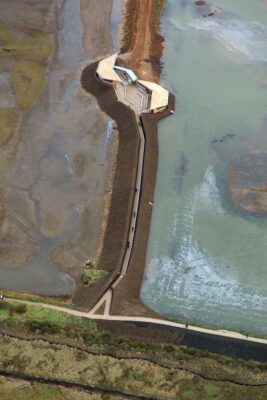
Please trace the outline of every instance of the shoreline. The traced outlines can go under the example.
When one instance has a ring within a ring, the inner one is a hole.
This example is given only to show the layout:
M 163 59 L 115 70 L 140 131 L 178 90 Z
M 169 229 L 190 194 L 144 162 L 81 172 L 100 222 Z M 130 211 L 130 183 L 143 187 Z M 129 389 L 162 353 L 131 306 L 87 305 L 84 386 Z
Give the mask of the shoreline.
M 96 62 L 83 69 L 81 76 L 81 81 L 83 89 L 96 97 L 98 104 L 103 111 L 117 123 L 118 143 L 110 202 L 105 215 L 105 222 L 106 227 L 99 257 L 98 262 L 99 267 L 110 274 L 107 278 L 88 287 L 77 287 L 74 296 L 74 302 L 78 308 L 92 308 L 107 290 L 119 276 L 124 253 L 127 243 L 127 238 L 134 195 L 134 184 L 137 167 L 140 140 L 134 113 L 121 103 L 118 103 L 112 88 L 96 81 L 95 76 Z M 135 64 L 135 70 L 140 77 L 158 82 L 160 77 L 160 61 L 163 51 L 163 39 L 158 33 L 160 18 L 165 4 L 164 0 L 149 0 L 145 2 L 133 0 L 126 0 L 123 5 L 122 18 L 119 28 L 119 41 L 121 45 L 121 51 L 118 58 L 122 64 L 127 63 L 128 68 Z M 155 164 L 151 164 L 146 186 L 150 188 L 149 198 L 153 198 L 157 168 L 157 142 L 157 129 L 149 127 L 153 132 L 149 137 L 154 137 L 153 152 L 144 159 L 154 158 Z M 149 234 L 151 213 L 145 217 L 145 223 L 139 224 L 146 235 L 143 257 L 145 260 L 146 246 Z M 135 296 L 141 286 L 145 264 L 143 259 L 134 287 Z M 146 24 L 147 45 L 141 48 L 135 45 L 145 33 L 139 28 Z M 154 123 L 167 116 L 169 112 L 154 116 Z M 145 315 L 158 315 L 143 306 Z M 130 33 L 130 41 L 126 33 L 127 23 L 131 24 Z M 147 9 L 151 13 L 145 13 L 143 9 Z M 132 62 L 137 58 L 139 63 Z M 128 49 L 125 47 L 128 42 Z M 124 118 L 120 117 L 124 113 Z
M 79 287 L 74 298 L 74 303 L 83 309 L 92 308 L 119 277 L 125 252 L 134 197 L 134 191 L 138 162 L 138 155 L 140 143 L 140 138 L 135 114 L 123 104 L 118 102 L 115 93 L 111 87 L 98 82 L 95 78 L 96 62 L 83 69 L 81 81 L 84 90 L 95 96 L 101 109 L 118 124 L 118 141 L 119 141 L 110 206 L 107 216 L 107 222 L 102 249 L 99 259 L 99 267 L 109 273 L 108 277 L 87 287 Z M 150 229 L 152 209 L 148 202 L 153 202 L 154 192 L 156 181 L 158 157 L 158 148 L 157 125 L 160 120 L 170 115 L 170 110 L 174 108 L 174 96 L 170 94 L 170 102 L 167 110 L 157 114 L 143 114 L 141 118 L 144 127 L 146 139 L 146 149 L 144 159 L 143 176 L 136 230 L 132 253 L 127 274 L 114 291 L 111 307 L 111 313 L 127 314 L 131 303 L 131 310 L 130 314 L 151 316 L 158 318 L 163 318 L 142 304 L 139 295 L 146 263 L 146 252 Z M 137 74 L 155 81 L 159 81 L 160 69 L 155 70 L 154 65 L 158 64 L 163 51 L 163 39 L 160 40 L 160 48 L 159 57 L 151 58 L 153 46 L 160 36 L 157 32 L 159 24 L 159 17 L 162 13 L 165 2 L 161 0 L 150 0 L 146 2 L 128 0 L 125 4 L 126 10 L 121 23 L 124 35 L 121 41 L 125 49 L 126 38 L 125 33 L 125 27 L 130 17 L 137 34 L 131 35 L 131 43 L 129 43 L 128 52 L 119 55 L 120 63 L 130 62 L 138 58 Z M 142 53 L 135 45 L 143 33 L 138 27 L 148 20 L 149 42 L 147 46 L 142 48 Z M 139 12 L 144 6 L 149 8 L 150 15 Z M 146 58 L 145 70 L 142 63 L 145 57 L 150 57 L 149 62 Z M 155 16 L 155 5 L 160 6 Z M 127 305 L 122 313 L 122 304 Z M 134 7 L 135 15 L 132 13 Z M 159 47 L 157 42 L 157 52 Z M 136 309 L 134 313 L 132 308 Z
M 135 176 L 137 167 L 139 144 L 139 136 L 138 129 L 135 122 L 135 113 L 123 104 L 118 102 L 116 95 L 112 87 L 98 82 L 95 77 L 95 73 L 98 63 L 98 61 L 84 68 L 81 78 L 81 82 L 84 89 L 95 96 L 100 107 L 109 117 L 116 121 L 118 128 L 119 141 L 110 206 L 107 218 L 107 223 L 102 250 L 99 259 L 99 267 L 110 274 L 106 279 L 96 283 L 89 287 L 84 287 L 80 288 L 80 292 L 74 301 L 81 307 L 87 309 L 93 307 L 105 291 L 119 275 L 122 261 L 124 256 L 124 250 L 126 245 L 129 226 L 130 211 L 132 207 L 133 200 Z
M 158 131 L 157 126 L 160 120 L 170 115 L 170 110 L 175 108 L 175 97 L 170 93 L 170 98 L 168 110 L 157 114 L 143 114 L 141 118 L 145 133 L 146 147 L 144 159 L 142 185 L 135 237 L 127 274 L 116 288 L 113 294 L 111 305 L 111 315 L 153 316 L 155 318 L 165 319 L 164 318 L 143 304 L 140 298 L 140 292 L 146 264 L 146 255 L 152 215 L 152 208 L 149 202 L 153 203 L 154 194 L 158 165 Z M 160 81 L 161 67 L 161 59 L 164 49 L 163 47 L 164 39 L 159 33 L 160 19 L 165 6 L 165 0 L 148 0 L 146 3 L 141 0 L 127 0 L 125 4 L 125 12 L 121 24 L 121 31 L 123 32 L 121 40 L 122 47 L 119 59 L 125 66 L 133 69 L 140 78 L 150 80 L 158 83 Z M 144 33 L 144 29 L 149 38 L 149 42 L 145 41 L 147 45 L 138 46 L 138 42 L 143 44 L 143 39 Z M 146 21 L 146 27 L 143 26 Z M 134 62 L 137 58 L 138 62 Z
M 147 130 L 151 129 L 151 133 L 147 135 L 149 146 L 151 150 L 146 157 L 144 169 L 142 196 L 138 221 L 138 227 L 134 247 L 133 254 L 130 261 L 129 270 L 127 275 L 115 291 L 112 303 L 112 314 L 147 316 L 152 316 L 164 320 L 163 316 L 156 314 L 151 310 L 141 303 L 139 295 L 140 288 L 142 283 L 146 251 L 146 247 L 149 235 L 152 207 L 148 205 L 148 201 L 153 201 L 154 188 L 156 183 L 158 147 L 157 128 L 157 123 L 162 117 L 161 115 L 157 116 L 158 121 L 150 119 L 148 114 L 142 118 L 143 124 L 147 126 Z M 114 119 L 121 118 L 121 111 L 126 112 L 125 120 L 121 125 L 125 124 L 132 125 L 128 122 L 131 118 L 127 111 L 121 104 L 117 109 L 110 92 L 101 83 L 101 92 L 97 92 L 99 102 L 105 106 L 110 116 L 115 115 Z M 101 253 L 101 257 L 108 257 L 108 265 L 111 265 L 112 258 L 115 259 L 115 251 L 110 254 L 109 249 L 112 245 L 106 232 L 110 229 L 108 220 L 113 218 L 113 224 L 119 215 L 121 219 L 121 210 L 117 211 L 114 209 L 114 214 L 111 218 L 109 210 L 107 213 L 107 225 L 104 234 L 105 246 L 107 246 Z M 133 148 L 132 146 L 126 156 L 118 153 L 124 151 L 118 149 L 117 160 L 115 165 L 114 180 L 119 179 L 116 175 L 118 158 L 121 157 L 128 162 L 133 156 Z M 117 199 L 121 199 L 121 185 L 117 194 L 115 192 L 113 198 L 114 186 L 112 184 L 111 202 L 118 207 Z M 90 292 L 99 292 L 107 283 L 100 282 L 99 286 L 94 286 L 92 291 L 88 288 Z M 124 195 L 127 196 L 127 210 L 131 205 L 131 195 L 126 187 Z M 135 175 L 130 167 L 132 175 L 130 180 L 128 169 L 125 174 L 128 179 L 127 184 Z M 124 232 L 120 237 L 121 241 L 125 240 L 125 225 Z M 86 287 L 83 295 L 88 298 L 88 291 Z M 122 140 L 126 140 L 126 134 L 123 139 L 124 130 L 120 135 Z M 118 260 L 120 256 L 121 248 L 115 248 L 119 255 Z M 138 143 L 134 141 L 135 151 L 138 147 Z M 123 228 L 116 223 L 116 228 L 120 230 Z M 114 269 L 114 276 L 117 274 L 119 269 Z M 88 73 L 93 73 L 93 70 L 88 69 Z M 148 227 L 143 223 L 148 220 Z M 127 217 L 124 222 L 127 226 Z M 102 254 L 105 250 L 106 255 Z M 117 240 L 115 237 L 111 240 Z M 189 325 L 194 327 L 193 323 Z M 122 174 L 123 170 L 118 173 Z M 153 125 L 152 129 L 149 125 Z M 145 225 L 145 229 L 141 225 Z M 132 1 L 128 0 L 129 4 Z
M 160 35 L 159 30 L 161 17 L 165 6 L 165 0 L 125 0 L 124 9 L 121 23 L 119 29 L 120 42 L 121 46 L 120 53 L 120 61 L 127 67 L 135 71 L 139 78 L 159 83 L 161 71 L 161 60 L 164 48 L 164 37 Z
M 143 174 L 139 210 L 137 218 L 137 223 L 135 236 L 132 253 L 126 275 L 114 291 L 111 306 L 111 315 L 153 316 L 155 318 L 164 319 L 164 317 L 158 314 L 143 304 L 140 298 L 140 293 L 146 262 L 147 243 L 148 244 L 153 207 L 152 207 L 156 182 L 158 162 L 158 122 L 172 114 L 169 112 L 175 108 L 175 97 L 170 93 L 169 105 L 166 111 L 156 114 L 143 114 L 141 117 L 144 129 L 146 142 L 146 147 L 144 159 Z

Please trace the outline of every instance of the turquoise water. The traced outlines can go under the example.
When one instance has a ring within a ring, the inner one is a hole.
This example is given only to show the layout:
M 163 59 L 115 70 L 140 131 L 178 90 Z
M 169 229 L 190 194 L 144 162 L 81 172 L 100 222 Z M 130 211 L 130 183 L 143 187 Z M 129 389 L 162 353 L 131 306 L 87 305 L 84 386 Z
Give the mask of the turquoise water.
M 175 94 L 177 103 L 175 115 L 161 123 L 159 129 L 160 156 L 146 271 L 141 293 L 142 300 L 149 307 L 164 315 L 235 329 L 243 329 L 250 332 L 267 333 L 267 218 L 265 212 L 255 213 L 233 202 L 229 188 L 231 166 L 237 166 L 240 186 L 267 186 L 267 128 L 267 5 L 265 0 L 216 0 L 216 16 L 202 17 L 212 10 L 210 4 L 205 7 L 197 7 L 192 0 L 168 0 L 162 23 L 162 32 L 166 39 L 163 63 L 162 84 Z M 253 183 L 248 169 L 242 170 L 249 154 L 252 159 L 251 170 L 256 171 Z M 259 163 L 253 164 L 257 157 L 264 162 L 259 172 Z M 248 206 L 257 206 L 254 196 Z

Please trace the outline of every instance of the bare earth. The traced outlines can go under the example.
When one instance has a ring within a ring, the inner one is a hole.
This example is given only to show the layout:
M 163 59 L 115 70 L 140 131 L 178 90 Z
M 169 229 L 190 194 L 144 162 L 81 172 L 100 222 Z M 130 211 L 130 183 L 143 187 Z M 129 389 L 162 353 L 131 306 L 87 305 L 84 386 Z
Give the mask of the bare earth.
M 159 82 L 160 76 L 160 62 L 163 50 L 163 44 L 164 38 L 158 34 L 158 30 L 160 22 L 160 18 L 164 7 L 164 0 L 148 0 L 144 1 L 140 0 L 127 0 L 125 4 L 125 9 L 123 25 L 121 36 L 122 54 L 121 59 L 125 64 L 133 69 L 138 74 L 139 78 L 152 81 Z

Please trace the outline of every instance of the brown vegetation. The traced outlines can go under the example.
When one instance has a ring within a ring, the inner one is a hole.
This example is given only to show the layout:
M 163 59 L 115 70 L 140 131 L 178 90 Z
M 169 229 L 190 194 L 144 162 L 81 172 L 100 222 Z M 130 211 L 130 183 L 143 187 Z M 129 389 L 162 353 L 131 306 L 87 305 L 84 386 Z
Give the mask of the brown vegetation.
M 85 68 L 81 78 L 84 89 L 96 96 L 100 107 L 104 111 L 116 121 L 119 134 L 119 146 L 118 150 L 111 203 L 102 252 L 98 264 L 101 269 L 106 271 L 110 274 L 88 288 L 80 288 L 76 297 L 76 304 L 86 306 L 93 306 L 106 290 L 114 281 L 120 272 L 127 244 L 129 225 L 134 194 L 134 185 L 137 169 L 139 145 L 140 140 L 134 112 L 117 101 L 114 90 L 111 86 L 102 84 L 95 79 L 95 71 L 97 62 Z M 142 190 L 134 245 L 128 272 L 126 276 L 116 289 L 114 295 L 114 302 L 112 306 L 112 312 L 120 314 L 133 315 L 143 315 L 156 316 L 153 312 L 144 307 L 139 299 L 139 293 L 142 281 L 145 264 L 147 243 L 148 241 L 152 208 L 149 202 L 153 202 L 154 189 L 156 181 L 158 147 L 157 130 L 157 122 L 170 114 L 170 110 L 174 108 L 174 98 L 172 95 L 168 109 L 164 112 L 156 114 L 145 114 L 142 119 L 146 137 L 146 147 L 144 163 Z
M 122 315 L 132 315 L 152 316 L 157 317 L 157 315 L 142 304 L 140 300 L 140 290 L 143 278 L 143 275 L 146 263 L 146 253 L 149 236 L 152 212 L 153 206 L 154 190 L 156 183 L 157 168 L 158 160 L 158 148 L 157 125 L 160 120 L 166 117 L 170 114 L 170 110 L 174 108 L 174 96 L 171 95 L 168 109 L 164 112 L 156 114 L 143 114 L 142 121 L 144 127 L 146 142 L 146 148 L 144 161 L 142 187 L 135 239 L 127 274 L 115 290 L 112 303 L 112 313 Z
M 86 67 L 82 74 L 81 81 L 84 89 L 95 96 L 102 110 L 116 121 L 118 127 L 119 141 L 111 202 L 105 234 L 103 248 L 98 263 L 99 268 L 109 273 L 107 277 L 93 284 L 88 288 L 80 288 L 77 293 L 75 300 L 78 305 L 93 306 L 109 285 L 113 282 L 120 272 L 122 262 L 126 248 L 130 217 L 134 193 L 134 185 L 138 159 L 139 139 L 138 129 L 136 123 L 134 112 L 121 103 L 118 103 L 113 87 L 98 82 L 95 78 L 96 62 L 90 66 Z
M 140 332 L 141 336 L 150 336 L 150 341 L 145 341 L 122 336 L 124 329 L 123 323 L 111 322 L 105 327 L 106 321 L 95 323 L 80 318 L 69 316 L 59 318 L 55 311 L 44 311 L 36 307 L 27 307 L 26 312 L 20 315 L 17 310 L 9 317 L 5 315 L 5 309 L 0 309 L 1 324 L 0 339 L 1 358 L 0 363 L 0 375 L 16 378 L 16 382 L 22 380 L 30 382 L 50 384 L 50 390 L 65 387 L 77 388 L 81 391 L 94 391 L 100 395 L 104 392 L 103 398 L 121 398 L 135 400 L 144 398 L 165 400 L 187 399 L 196 400 L 200 399 L 211 400 L 217 398 L 221 400 L 265 400 L 267 393 L 267 375 L 266 364 L 258 362 L 244 361 L 179 346 L 175 342 L 179 343 L 184 335 L 167 335 L 165 339 L 163 330 L 157 339 L 152 336 L 147 328 L 141 328 L 137 325 L 130 327 L 125 324 L 126 331 Z M 4 379 L 0 378 L 0 387 Z M 11 399 L 6 395 L 5 400 Z
M 161 58 L 163 50 L 163 43 L 164 39 L 158 32 L 160 20 L 164 5 L 164 0 L 128 0 L 126 4 L 126 8 L 123 26 L 121 57 L 120 56 L 121 61 L 134 70 L 141 79 L 151 80 L 157 82 L 159 81 L 161 69 Z
M 27 400 L 31 399 L 38 400 L 103 400 L 120 400 L 120 398 L 114 396 L 106 397 L 106 394 L 100 394 L 90 393 L 78 390 L 50 384 L 38 383 L 21 379 L 16 379 L 2 376 L 0 379 L 0 384 L 1 400 L 12 400 L 16 399 L 23 400 Z

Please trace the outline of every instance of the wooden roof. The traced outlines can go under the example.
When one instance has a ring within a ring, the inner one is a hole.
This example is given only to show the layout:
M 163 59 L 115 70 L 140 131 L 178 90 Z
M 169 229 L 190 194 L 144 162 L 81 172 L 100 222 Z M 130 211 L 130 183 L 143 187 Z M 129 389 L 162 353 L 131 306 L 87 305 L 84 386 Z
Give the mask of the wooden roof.
M 100 61 L 97 68 L 97 72 L 100 78 L 104 80 L 108 80 L 118 82 L 122 82 L 122 81 L 119 76 L 114 70 L 114 66 L 117 58 L 117 54 L 113 54 L 113 55 Z
M 151 101 L 150 108 L 151 110 L 159 108 L 168 106 L 169 92 L 165 89 L 163 88 L 159 85 L 155 83 L 141 80 L 138 80 L 139 83 L 146 88 L 151 92 Z

